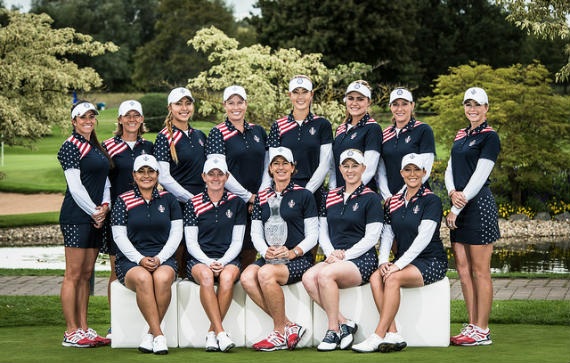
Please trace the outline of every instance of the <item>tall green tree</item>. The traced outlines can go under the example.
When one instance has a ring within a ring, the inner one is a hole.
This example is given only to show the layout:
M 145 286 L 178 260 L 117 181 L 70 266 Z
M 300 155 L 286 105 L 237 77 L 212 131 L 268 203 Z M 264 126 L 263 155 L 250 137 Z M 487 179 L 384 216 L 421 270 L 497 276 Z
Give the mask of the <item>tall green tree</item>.
M 3 141 L 10 145 L 29 144 L 49 132 L 52 125 L 68 126 L 72 90 L 88 91 L 101 85 L 101 79 L 93 68 L 81 68 L 67 58 L 73 55 L 97 56 L 107 52 L 117 51 L 117 47 L 111 43 L 101 43 L 93 40 L 91 36 L 78 33 L 72 28 L 52 29 L 52 19 L 46 14 L 28 14 L 0 9 L 0 134 Z
M 260 43 L 275 48 L 296 48 L 305 53 L 322 53 L 324 62 L 328 67 L 355 61 L 369 64 L 375 67 L 373 77 L 375 81 L 406 84 L 417 83 L 419 76 L 418 70 L 419 60 L 413 43 L 416 32 L 423 31 L 418 25 L 415 1 L 409 0 L 394 1 L 388 0 L 364 0 L 360 1 L 334 0 L 308 1 L 304 0 L 258 0 L 255 6 L 260 9 L 261 15 L 252 17 L 250 21 L 256 29 Z
M 204 55 L 187 46 L 186 42 L 194 36 L 198 30 L 204 27 L 215 26 L 230 36 L 235 36 L 237 27 L 232 14 L 232 10 L 228 8 L 223 0 L 196 0 L 190 1 L 162 0 L 158 9 L 158 19 L 155 25 L 155 37 L 137 50 L 135 57 L 135 67 L 133 77 L 134 83 L 139 87 L 146 90 L 163 90 L 186 83 L 188 79 L 195 76 L 201 71 L 207 68 L 208 62 Z
M 428 99 L 429 106 L 439 115 L 430 123 L 439 142 L 451 145 L 458 130 L 468 126 L 462 105 L 464 91 L 470 87 L 477 86 L 484 88 L 489 96 L 490 109 L 488 113 L 488 122 L 498 133 L 501 140 L 501 152 L 492 176 L 498 180 L 493 186 L 501 192 L 510 195 L 512 201 L 519 205 L 525 201 L 523 197 L 533 192 L 545 192 L 552 188 L 553 175 L 557 175 L 563 170 L 568 170 L 570 163 L 570 151 L 567 146 L 570 135 L 570 97 L 565 97 L 555 94 L 552 89 L 548 71 L 543 65 L 536 63 L 525 65 L 517 64 L 507 68 L 493 68 L 489 66 L 472 63 L 451 68 L 449 74 L 442 75 L 435 80 L 434 96 Z
M 93 67 L 102 77 L 106 88 L 113 91 L 129 90 L 132 86 L 131 79 L 134 67 L 134 55 L 136 48 L 151 40 L 154 35 L 154 30 L 153 26 L 156 21 L 156 10 L 159 0 L 33 0 L 31 12 L 38 13 L 46 13 L 54 19 L 53 27 L 58 28 L 71 27 L 82 33 L 91 35 L 97 40 L 102 42 L 111 41 L 120 47 L 118 52 L 105 54 L 94 58 L 78 55 L 73 60 L 80 65 Z

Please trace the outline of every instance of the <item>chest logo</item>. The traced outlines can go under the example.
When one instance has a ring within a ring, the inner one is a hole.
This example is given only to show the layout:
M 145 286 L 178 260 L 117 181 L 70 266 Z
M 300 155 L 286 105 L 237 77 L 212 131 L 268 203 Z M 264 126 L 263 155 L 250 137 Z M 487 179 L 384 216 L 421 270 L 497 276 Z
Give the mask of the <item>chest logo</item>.
M 229 209 L 228 209 L 225 214 L 227 217 L 227 218 L 231 218 L 233 215 L 232 211 Z
M 472 140 L 469 144 L 470 147 L 476 144 L 476 140 Z
M 354 135 L 353 133 L 350 138 L 352 139 L 352 140 L 356 138 L 357 134 L 355 131 Z
M 413 212 L 414 214 L 418 214 L 418 213 L 420 209 L 418 205 L 417 205 L 413 208 Z
M 295 206 L 295 203 L 293 199 L 291 199 L 288 204 L 289 207 L 292 208 Z
M 162 204 L 158 206 L 158 210 L 160 213 L 164 213 L 165 212 L 165 208 Z
M 352 207 L 352 208 L 353 211 L 357 211 L 359 207 L 359 205 L 357 201 Z
M 317 130 L 313 127 L 312 126 L 309 130 L 309 132 L 311 135 L 315 135 L 316 131 Z
M 411 137 L 409 136 L 408 135 L 405 139 L 405 142 L 408 143 L 411 141 Z
M 254 135 L 254 141 L 258 143 L 260 142 L 260 138 L 256 135 Z
M 204 142 L 200 139 L 199 140 L 199 144 L 202 146 L 204 146 Z

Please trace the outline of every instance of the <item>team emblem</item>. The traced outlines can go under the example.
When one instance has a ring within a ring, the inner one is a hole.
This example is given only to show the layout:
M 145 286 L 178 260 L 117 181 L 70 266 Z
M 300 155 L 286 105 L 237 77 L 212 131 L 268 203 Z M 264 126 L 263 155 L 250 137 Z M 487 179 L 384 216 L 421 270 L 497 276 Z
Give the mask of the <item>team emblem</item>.
M 469 144 L 469 146 L 471 146 L 475 145 L 476 141 L 477 140 L 472 140 Z
M 260 138 L 256 135 L 254 135 L 254 139 L 258 144 L 260 142 Z
M 405 139 L 405 142 L 408 143 L 411 141 L 411 137 L 409 136 L 408 135 Z
M 355 133 L 351 135 L 351 139 L 355 139 L 357 135 L 357 133 Z
M 131 101 L 130 104 L 130 106 L 134 106 L 134 101 Z
M 158 209 L 160 213 L 164 213 L 165 209 L 165 208 L 162 204 L 158 206 Z
M 359 205 L 357 201 L 353 206 L 352 209 L 353 211 L 357 211 L 359 207 Z
M 309 132 L 311 135 L 315 135 L 316 131 L 314 127 L 311 127 L 309 131 Z
M 295 203 L 293 199 L 291 199 L 288 204 L 289 207 L 292 208 L 295 206 Z
M 300 78 L 297 79 L 297 84 L 302 84 L 303 82 L 304 81 Z
M 416 205 L 413 210 L 413 213 L 416 214 L 418 213 L 420 209 L 418 205 Z
M 227 217 L 227 218 L 231 218 L 233 215 L 232 211 L 229 209 L 228 209 L 225 214 Z
M 200 139 L 199 138 L 199 142 L 201 146 L 204 146 L 204 142 Z
M 236 86 L 235 86 L 231 89 L 235 92 L 239 91 L 238 90 L 238 87 Z
M 403 92 L 401 89 L 397 91 L 397 95 L 402 95 L 403 93 Z
M 360 87 L 360 83 L 359 85 L 358 83 L 354 85 L 355 90 L 356 89 L 359 89 Z
M 477 92 L 477 90 L 476 89 L 472 89 L 471 94 L 475 95 Z

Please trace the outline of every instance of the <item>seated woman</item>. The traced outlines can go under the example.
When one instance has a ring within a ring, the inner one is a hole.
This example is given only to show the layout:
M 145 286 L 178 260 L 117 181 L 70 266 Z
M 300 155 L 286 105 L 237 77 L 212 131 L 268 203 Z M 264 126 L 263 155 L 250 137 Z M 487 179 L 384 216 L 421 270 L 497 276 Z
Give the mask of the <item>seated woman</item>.
M 325 261 L 313 266 L 303 277 L 303 283 L 307 291 L 314 301 L 325 310 L 328 320 L 328 329 L 323 340 L 316 348 L 320 351 L 328 351 L 349 348 L 353 341 L 353 335 L 357 329 L 356 323 L 345 317 L 339 310 L 339 288 L 347 288 L 361 285 L 367 281 L 377 265 L 377 257 L 375 246 L 379 238 L 382 228 L 383 215 L 380 197 L 362 183 L 362 176 L 366 168 L 363 153 L 356 149 L 348 149 L 341 153 L 339 168 L 344 179 L 344 186 L 330 190 L 323 200 L 319 222 L 319 242 L 326 257 Z
M 168 354 L 167 343 L 160 326 L 171 299 L 171 285 L 175 279 L 177 271 L 177 264 L 173 256 L 182 238 L 182 214 L 179 203 L 173 195 L 167 192 L 158 192 L 157 187 L 159 165 L 153 155 L 144 154 L 135 158 L 133 167 L 134 189 L 118 196 L 112 210 L 112 228 L 113 236 L 118 248 L 115 267 L 117 277 L 120 282 L 136 293 L 137 304 L 149 327 L 139 346 L 139 350 L 145 353 Z
M 271 351 L 282 349 L 294 349 L 304 333 L 305 328 L 289 320 L 286 315 L 284 296 L 281 285 L 291 284 L 300 281 L 304 272 L 312 266 L 313 260 L 311 248 L 317 244 L 318 228 L 317 212 L 314 198 L 311 192 L 292 182 L 291 178 L 295 171 L 295 164 L 291 150 L 285 147 L 270 148 L 268 171 L 273 180 L 272 185 L 259 193 L 256 197 L 252 214 L 252 230 L 251 235 L 254 246 L 262 257 L 246 268 L 242 274 L 240 280 L 245 290 L 253 301 L 273 319 L 274 328 L 267 338 L 253 345 L 254 350 Z M 271 214 L 269 204 L 280 203 L 278 210 L 287 227 L 287 237 L 284 246 L 268 246 L 263 229 Z M 273 264 L 273 259 L 287 259 L 288 263 Z
M 233 284 L 239 278 L 240 266 L 239 255 L 243 242 L 246 219 L 246 205 L 237 195 L 227 192 L 224 188 L 229 176 L 227 164 L 223 158 L 213 157 L 205 161 L 202 177 L 206 186 L 206 190 L 190 199 L 185 206 L 184 215 L 184 224 L 186 243 L 190 256 L 187 262 L 187 271 L 186 276 L 200 285 L 200 299 L 211 324 L 206 337 L 206 351 L 219 351 L 226 352 L 236 346 L 223 329 L 222 322 L 230 306 L 233 295 Z M 219 280 L 219 286 L 216 294 L 214 287 L 215 278 Z
M 422 179 L 426 174 L 422 155 L 412 153 L 404 156 L 402 160 L 401 174 L 405 183 L 405 190 L 391 197 L 386 204 L 385 223 L 380 246 L 379 267 L 371 276 L 370 281 L 374 299 L 380 314 L 380 320 L 374 333 L 361 343 L 353 346 L 353 350 L 359 352 L 370 352 L 379 351 L 384 352 L 399 351 L 406 347 L 406 343 L 397 331 L 394 320 L 400 304 L 400 287 L 419 287 L 433 283 L 444 278 L 447 270 L 447 258 L 439 234 L 439 228 L 442 216 L 442 204 L 440 198 L 422 184 Z M 394 236 L 398 244 L 394 262 L 389 262 L 389 256 Z

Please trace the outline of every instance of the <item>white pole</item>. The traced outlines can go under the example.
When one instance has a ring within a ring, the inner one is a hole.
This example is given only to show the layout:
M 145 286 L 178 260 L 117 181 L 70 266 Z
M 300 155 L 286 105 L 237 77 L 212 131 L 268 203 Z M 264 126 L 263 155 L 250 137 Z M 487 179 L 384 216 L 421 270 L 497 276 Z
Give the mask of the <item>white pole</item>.
M 1 167 L 4 167 L 4 143 L 2 140 L 1 145 L 1 158 L 0 156 L 1 161 L 0 163 Z M 3 134 L 1 135 L 2 139 L 3 139 Z

